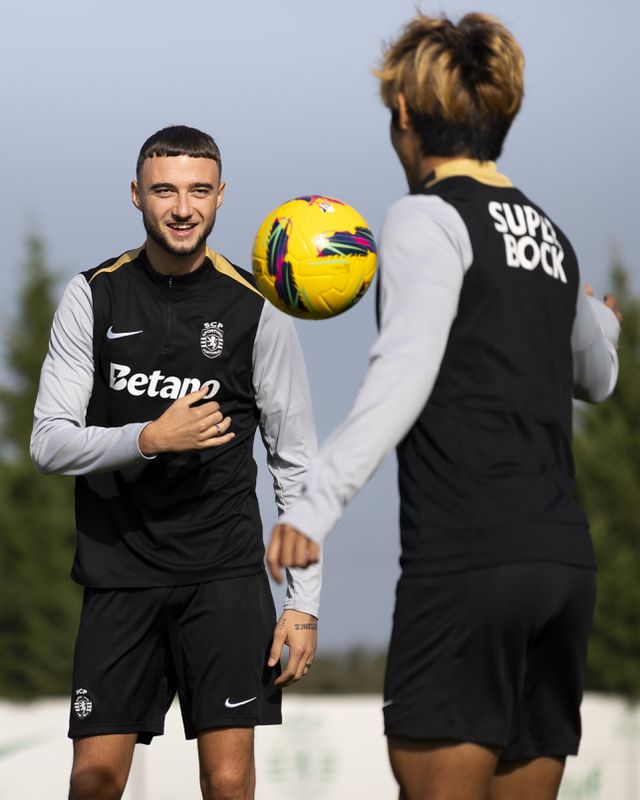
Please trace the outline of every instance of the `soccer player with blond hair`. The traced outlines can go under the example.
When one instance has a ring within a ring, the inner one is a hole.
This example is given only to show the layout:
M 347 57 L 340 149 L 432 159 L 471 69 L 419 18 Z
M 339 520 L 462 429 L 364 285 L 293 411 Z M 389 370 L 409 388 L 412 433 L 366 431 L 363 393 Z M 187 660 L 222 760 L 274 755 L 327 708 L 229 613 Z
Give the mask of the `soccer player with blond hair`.
M 283 566 L 303 566 L 315 560 L 318 546 L 337 522 L 345 505 L 394 447 L 398 451 L 402 563 L 384 689 L 384 717 L 391 764 L 404 800 L 504 800 L 508 798 L 547 800 L 557 797 L 566 756 L 577 753 L 586 655 L 595 598 L 595 560 L 586 515 L 576 500 L 572 444 L 572 397 L 600 402 L 612 392 L 617 378 L 619 317 L 613 296 L 600 303 L 581 288 L 577 258 L 567 237 L 547 213 L 498 171 L 495 162 L 522 101 L 524 58 L 513 35 L 493 17 L 473 12 L 455 23 L 419 14 L 387 50 L 378 73 L 383 100 L 391 112 L 391 141 L 407 177 L 410 193 L 391 205 L 380 236 L 379 333 L 362 387 L 347 418 L 322 447 L 306 476 L 304 491 L 274 529 L 267 559 L 275 577 Z

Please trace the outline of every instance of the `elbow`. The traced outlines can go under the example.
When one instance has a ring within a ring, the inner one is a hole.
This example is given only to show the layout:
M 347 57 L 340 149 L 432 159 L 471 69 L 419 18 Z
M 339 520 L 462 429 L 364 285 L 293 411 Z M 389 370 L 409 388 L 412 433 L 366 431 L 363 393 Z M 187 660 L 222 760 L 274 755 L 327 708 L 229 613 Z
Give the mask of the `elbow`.
M 584 354 L 574 354 L 574 393 L 577 398 L 590 403 L 601 403 L 612 395 L 617 383 L 619 371 L 619 363 L 617 353 L 614 347 L 609 347 L 606 353 L 602 353 L 599 359 L 586 358 Z
M 596 404 L 600 403 L 608 399 L 613 393 L 613 389 L 604 391 L 602 390 L 592 392 L 586 399 L 588 403 Z
M 46 475 L 53 474 L 56 472 L 51 458 L 46 456 L 40 443 L 37 438 L 32 437 L 30 445 L 30 456 L 33 463 L 39 472 Z
M 31 459 L 38 472 L 45 475 L 49 475 L 54 473 L 53 469 L 49 463 L 40 459 L 32 454 Z
M 46 475 L 50 475 L 57 474 L 57 472 L 52 465 L 48 464 L 43 464 L 35 462 L 36 467 L 41 474 Z
M 610 385 L 593 385 L 591 386 L 577 385 L 574 390 L 574 397 L 579 400 L 592 404 L 597 404 L 603 402 L 611 396 L 615 387 L 615 381 Z

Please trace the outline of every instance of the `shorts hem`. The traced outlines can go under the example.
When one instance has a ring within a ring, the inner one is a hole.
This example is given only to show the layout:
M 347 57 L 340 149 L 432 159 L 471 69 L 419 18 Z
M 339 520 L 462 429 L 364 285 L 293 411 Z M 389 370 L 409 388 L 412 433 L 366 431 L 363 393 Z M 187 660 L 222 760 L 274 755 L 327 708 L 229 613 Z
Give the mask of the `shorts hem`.
M 502 748 L 499 758 L 499 763 L 506 763 L 520 761 L 526 761 L 542 757 L 559 758 L 563 759 L 570 756 L 577 756 L 579 749 L 579 741 L 574 740 L 568 741 L 544 743 L 526 743 L 513 746 L 509 746 L 504 743 L 504 737 L 494 734 L 476 731 L 436 732 L 432 730 L 424 733 L 402 732 L 398 729 L 392 732 L 392 726 L 385 726 L 385 737 L 393 739 L 406 739 L 414 741 L 449 741 L 453 743 L 471 743 L 486 747 Z
M 237 718 L 216 718 L 197 723 L 191 728 L 185 731 L 185 736 L 187 740 L 195 739 L 201 733 L 209 729 L 226 728 L 251 728 L 259 726 L 274 725 L 278 725 L 282 724 L 282 715 L 271 717 L 263 717 L 257 718 L 253 717 Z
M 445 730 L 441 729 L 437 731 L 433 730 L 415 733 L 415 731 L 408 732 L 399 728 L 394 730 L 392 725 L 385 725 L 384 735 L 388 738 L 408 739 L 415 741 L 449 741 L 453 743 L 472 743 L 488 747 L 501 748 L 505 747 L 505 737 L 497 734 L 469 730 L 465 731 L 456 730 L 454 733 L 449 729 Z
M 539 757 L 558 758 L 563 759 L 570 756 L 577 756 L 579 749 L 579 741 L 573 740 L 571 742 L 531 743 L 520 744 L 513 747 L 506 747 L 500 757 L 500 763 L 506 763 L 520 761 L 528 761 Z
M 164 735 L 164 726 L 159 726 L 156 724 L 134 723 L 123 723 L 121 724 L 110 724 L 87 726 L 80 728 L 70 727 L 68 733 L 68 738 L 72 739 L 103 735 L 126 734 L 137 734 L 141 743 L 149 743 L 153 737 Z

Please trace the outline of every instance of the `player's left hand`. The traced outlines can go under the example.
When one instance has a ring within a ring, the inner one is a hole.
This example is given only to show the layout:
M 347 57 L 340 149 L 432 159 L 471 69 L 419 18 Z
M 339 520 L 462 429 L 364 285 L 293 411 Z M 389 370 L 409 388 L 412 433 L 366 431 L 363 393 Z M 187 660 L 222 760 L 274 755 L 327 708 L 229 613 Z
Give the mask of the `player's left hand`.
M 312 664 L 315 655 L 317 644 L 317 618 L 310 614 L 292 610 L 285 610 L 278 621 L 275 628 L 272 645 L 267 664 L 273 668 L 281 658 L 283 646 L 287 645 L 289 651 L 287 663 L 283 667 L 282 674 L 274 681 L 277 686 L 287 686 L 299 680 L 306 675 Z
M 623 319 L 623 315 L 619 308 L 617 298 L 611 293 L 606 293 L 603 298 L 604 304 L 608 306 L 612 310 L 618 321 L 621 323 Z
M 277 583 L 281 584 L 283 579 L 282 572 L 282 567 L 306 567 L 319 560 L 319 548 L 317 544 L 292 526 L 281 524 L 276 524 L 273 529 L 266 555 L 266 561 L 270 574 Z
M 618 322 L 622 322 L 623 318 L 623 315 L 618 305 L 617 297 L 610 292 L 608 292 L 604 295 L 603 300 L 604 304 L 609 307 L 617 318 Z M 586 284 L 585 288 L 587 295 L 594 297 L 593 287 L 590 284 Z

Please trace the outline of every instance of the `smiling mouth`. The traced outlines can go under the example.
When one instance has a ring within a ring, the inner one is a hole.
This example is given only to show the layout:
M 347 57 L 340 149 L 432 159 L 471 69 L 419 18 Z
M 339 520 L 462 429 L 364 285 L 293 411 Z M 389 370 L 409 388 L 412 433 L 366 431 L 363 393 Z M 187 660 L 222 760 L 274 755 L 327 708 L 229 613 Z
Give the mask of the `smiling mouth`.
M 188 235 L 191 231 L 197 227 L 195 223 L 168 223 L 168 228 L 175 234 L 179 236 L 184 236 Z

